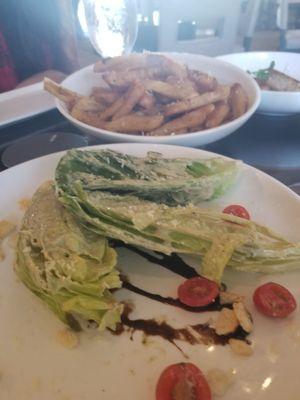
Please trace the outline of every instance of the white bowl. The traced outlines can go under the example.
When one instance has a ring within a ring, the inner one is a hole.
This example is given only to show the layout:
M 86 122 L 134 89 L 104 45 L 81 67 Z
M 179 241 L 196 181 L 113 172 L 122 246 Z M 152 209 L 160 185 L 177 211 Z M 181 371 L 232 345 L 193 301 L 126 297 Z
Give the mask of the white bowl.
M 211 74 L 217 78 L 220 83 L 227 84 L 232 84 L 235 82 L 241 83 L 248 95 L 250 106 L 246 113 L 233 121 L 224 124 L 218 127 L 201 131 L 191 133 L 156 137 L 142 136 L 113 132 L 91 126 L 77 120 L 71 116 L 63 103 L 57 100 L 56 103 L 58 109 L 70 122 L 83 131 L 87 133 L 98 137 L 105 143 L 128 142 L 153 143 L 173 144 L 180 145 L 193 146 L 204 145 L 220 139 L 232 133 L 244 124 L 256 110 L 260 101 L 260 90 L 254 79 L 242 70 L 223 61 L 208 57 L 190 54 L 165 53 L 170 57 L 191 67 Z M 76 72 L 65 79 L 62 83 L 62 85 L 76 92 L 86 95 L 90 93 L 93 86 L 100 86 L 103 82 L 99 73 L 94 73 L 91 65 Z
M 246 71 L 255 71 L 259 69 L 264 69 L 268 67 L 272 61 L 275 61 L 275 68 L 280 71 L 300 81 L 300 54 L 285 52 L 248 52 L 242 53 L 230 54 L 218 57 L 219 60 L 225 61 L 241 68 Z M 300 92 L 282 92 L 262 90 L 261 102 L 258 108 L 258 112 L 266 114 L 277 115 L 283 115 L 299 113 L 300 111 Z

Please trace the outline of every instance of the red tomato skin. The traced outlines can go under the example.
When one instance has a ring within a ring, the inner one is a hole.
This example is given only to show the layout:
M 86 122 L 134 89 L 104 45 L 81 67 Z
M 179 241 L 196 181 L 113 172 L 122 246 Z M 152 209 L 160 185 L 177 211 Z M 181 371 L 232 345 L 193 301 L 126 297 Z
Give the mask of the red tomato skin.
M 177 364 L 173 364 L 167 367 L 161 374 L 156 387 L 156 400 L 174 400 L 172 394 L 172 390 L 179 380 L 185 378 L 194 381 L 197 397 L 196 395 L 196 400 L 212 400 L 211 391 L 206 379 L 200 369 L 191 363 L 179 363 Z
M 224 208 L 223 213 L 233 215 L 244 219 L 251 220 L 250 215 L 246 208 L 240 205 L 232 204 L 234 205 L 230 205 Z
M 199 277 L 190 278 L 183 282 L 178 288 L 178 295 L 179 299 L 182 303 L 192 307 L 197 307 L 206 306 L 212 303 L 216 298 L 219 294 L 219 288 L 218 284 L 212 281 L 205 278 L 199 276 Z
M 261 313 L 267 316 L 277 318 L 284 318 L 291 314 L 295 310 L 297 306 L 296 300 L 289 290 L 282 286 L 276 283 L 270 282 L 261 286 L 256 289 L 253 295 L 253 300 L 256 307 Z

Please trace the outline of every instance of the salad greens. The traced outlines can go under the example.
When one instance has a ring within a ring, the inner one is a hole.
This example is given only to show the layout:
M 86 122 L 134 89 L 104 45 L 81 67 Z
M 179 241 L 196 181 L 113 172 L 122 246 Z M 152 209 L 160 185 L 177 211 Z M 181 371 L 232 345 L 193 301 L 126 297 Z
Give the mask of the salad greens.
M 202 258 L 201 274 L 210 279 L 220 282 L 225 266 L 228 265 L 238 270 L 264 272 L 266 273 L 300 267 L 300 245 L 291 243 L 270 230 L 256 223 L 233 216 L 205 209 L 198 208 L 191 204 L 184 206 L 170 206 L 161 203 L 160 198 L 151 193 L 152 201 L 148 200 L 145 185 L 143 196 L 133 193 L 119 192 L 118 184 L 116 192 L 113 190 L 114 180 L 110 181 L 111 189 L 105 191 L 101 185 L 89 185 L 89 175 L 83 164 L 79 164 L 86 175 L 82 176 L 78 170 L 77 157 L 72 158 L 76 153 L 70 152 L 67 156 L 63 157 L 57 168 L 56 175 L 57 194 L 60 201 L 69 210 L 90 230 L 107 237 L 117 239 L 138 246 L 142 246 L 148 249 L 169 254 L 173 252 L 186 253 L 198 255 Z M 93 172 L 90 176 L 93 182 L 96 165 L 92 163 Z M 92 160 L 88 154 L 88 163 Z
M 83 190 L 108 192 L 113 194 L 128 195 L 133 195 L 139 198 L 165 204 L 170 206 L 183 205 L 190 203 L 197 204 L 201 201 L 216 198 L 222 195 L 236 180 L 239 170 L 237 162 L 221 158 L 215 158 L 206 160 L 178 158 L 172 159 L 163 158 L 159 153 L 150 152 L 143 158 L 126 155 L 108 149 L 99 151 L 89 151 L 71 150 L 62 158 L 56 172 L 56 182 L 62 188 L 66 188 L 78 181 Z
M 275 66 L 275 62 L 273 61 L 272 60 L 269 67 L 265 69 L 261 69 L 256 71 L 246 71 L 256 79 L 260 81 L 267 81 L 271 73 Z
M 42 299 L 63 322 L 68 324 L 74 329 L 80 329 L 83 321 L 93 320 L 97 322 L 100 330 L 108 327 L 114 329 L 117 322 L 119 322 L 123 307 L 114 300 L 109 289 L 119 288 L 121 284 L 119 274 L 115 268 L 116 262 L 116 251 L 110 248 L 106 239 L 94 233 L 78 223 L 77 219 L 66 210 L 56 198 L 53 182 L 46 182 L 37 190 L 25 215 L 19 235 L 17 247 L 16 273 L 24 284 L 35 294 Z

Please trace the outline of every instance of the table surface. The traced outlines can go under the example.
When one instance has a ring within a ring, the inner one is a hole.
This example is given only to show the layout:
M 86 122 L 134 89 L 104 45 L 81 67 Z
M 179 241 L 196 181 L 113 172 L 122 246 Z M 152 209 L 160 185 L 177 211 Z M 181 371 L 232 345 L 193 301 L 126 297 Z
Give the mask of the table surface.
M 266 172 L 290 186 L 300 181 L 300 115 L 279 117 L 254 114 L 246 124 L 237 131 L 225 138 L 214 143 L 201 147 L 201 148 L 237 159 L 239 159 Z M 60 115 L 57 110 L 53 110 L 17 124 L 8 126 L 0 129 L 0 158 L 5 149 L 25 137 L 31 137 L 49 132 L 64 132 L 73 133 L 86 136 L 88 145 L 101 144 L 101 141 L 95 137 L 87 136 L 74 127 Z M 0 166 L 0 171 L 5 169 L 5 165 L 1 161 Z M 51 152 L 45 146 L 45 152 Z

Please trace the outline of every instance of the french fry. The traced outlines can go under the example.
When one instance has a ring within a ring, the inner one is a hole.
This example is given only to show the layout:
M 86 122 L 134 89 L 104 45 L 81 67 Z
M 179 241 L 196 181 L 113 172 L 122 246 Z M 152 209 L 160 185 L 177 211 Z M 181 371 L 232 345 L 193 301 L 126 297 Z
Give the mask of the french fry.
M 161 94 L 155 93 L 154 96 L 156 100 L 156 103 L 162 106 L 163 105 L 169 104 L 175 101 L 173 100 L 175 99 L 170 99 L 170 98 Z
M 116 57 L 108 59 L 103 61 L 97 62 L 94 66 L 94 72 L 104 72 L 111 71 L 120 72 L 124 71 L 128 72 L 132 70 L 145 69 L 154 69 L 158 75 L 164 75 L 164 76 L 172 74 L 180 78 L 184 78 L 187 77 L 187 70 L 185 66 L 176 62 L 169 58 L 165 56 L 160 54 L 150 53 L 144 53 L 140 54 L 134 54 Z
M 215 90 L 217 88 L 218 84 L 217 79 L 207 74 L 194 70 L 190 70 L 189 72 L 189 76 L 194 82 L 197 86 L 198 90 L 202 93 Z
M 113 70 L 103 74 L 103 78 L 106 83 L 113 87 L 121 88 L 128 87 L 132 82 L 137 81 L 143 81 L 147 79 L 151 79 L 157 77 L 162 71 L 158 68 L 154 67 L 149 69 L 143 68 L 139 69 L 130 71 L 123 71 L 117 72 Z
M 175 75 L 171 75 L 167 77 L 166 82 L 174 86 L 184 94 L 185 98 L 194 96 L 200 94 L 197 92 L 197 88 L 196 85 L 193 81 L 188 78 L 182 79 L 178 79 Z
M 215 91 L 209 92 L 180 101 L 164 106 L 163 110 L 164 116 L 170 116 L 193 110 L 208 104 L 214 103 L 218 101 L 225 100 L 227 99 L 230 93 L 230 88 L 227 86 L 219 86 Z
M 166 82 L 157 80 L 147 80 L 143 83 L 146 89 L 148 90 L 167 97 L 173 99 L 183 99 L 198 95 L 197 91 L 195 89 L 190 81 L 186 79 L 180 81 L 176 76 L 169 77 L 170 84 L 167 80 Z
M 84 111 L 77 102 L 72 109 L 70 113 L 72 117 L 80 121 L 89 125 L 94 126 L 100 128 L 103 126 L 103 122 L 100 120 L 99 115 L 98 113 L 93 113 L 88 111 Z
M 226 118 L 229 114 L 230 112 L 230 108 L 228 104 L 224 101 L 222 101 L 216 104 L 215 103 L 215 108 L 210 114 L 207 118 L 205 123 L 205 127 L 209 129 L 210 128 L 216 127 L 220 125 Z
M 143 82 L 143 83 L 146 89 L 146 90 L 154 92 L 172 99 L 183 99 L 187 97 L 183 90 L 182 89 L 175 86 L 173 86 L 166 82 L 155 80 L 147 80 Z
M 143 53 L 141 54 L 133 54 L 120 56 L 106 59 L 101 62 L 97 62 L 94 66 L 94 72 L 118 71 L 128 71 L 134 69 L 152 67 L 150 66 L 161 67 L 162 64 L 165 57 L 161 55 L 157 54 L 147 53 Z
M 187 78 L 188 74 L 187 68 L 186 66 L 175 61 L 167 57 L 164 57 L 164 61 L 162 66 L 162 70 L 165 72 L 166 76 L 171 75 L 175 75 L 178 79 L 183 79 Z
M 94 72 L 99 72 L 104 68 L 106 68 L 105 61 L 105 59 L 101 59 L 99 60 L 94 64 L 93 69 Z
M 84 97 L 77 99 L 74 105 L 74 107 L 79 108 L 83 111 L 97 113 L 102 111 L 106 108 L 105 107 L 104 105 L 99 103 L 92 98 L 90 97 L 84 96 Z
M 147 109 L 143 109 L 143 114 L 149 116 L 154 116 L 158 114 L 161 114 L 161 106 L 160 104 L 156 104 L 151 108 Z
M 209 114 L 214 111 L 215 107 L 213 104 L 209 104 L 190 112 L 167 123 L 158 128 L 151 132 L 147 135 L 156 136 L 160 136 L 169 135 L 176 132 L 184 130 L 186 131 L 188 128 L 192 128 L 197 126 L 203 123 Z
M 139 105 L 143 108 L 147 110 L 153 109 L 153 108 L 155 104 L 155 98 L 151 93 L 147 92 L 146 92 L 139 101 Z
M 162 115 L 148 116 L 142 115 L 135 113 L 127 115 L 106 123 L 104 126 L 104 129 L 111 131 L 126 133 L 139 132 L 147 132 L 152 131 L 162 125 L 164 118 Z
M 104 88 L 102 87 L 94 87 L 92 90 L 91 96 L 97 101 L 101 103 L 104 102 L 108 105 L 109 105 L 116 101 L 120 96 L 120 92 L 116 90 Z
M 48 91 L 51 94 L 66 104 L 69 109 L 73 107 L 74 103 L 79 99 L 84 97 L 72 91 L 61 86 L 52 80 L 48 78 L 44 77 L 44 90 Z
M 119 109 L 123 106 L 124 102 L 124 98 L 123 96 L 118 99 L 101 113 L 99 117 L 102 121 L 105 121 L 114 116 Z
M 134 82 L 125 94 L 123 98 L 123 103 L 122 105 L 113 116 L 113 120 L 126 115 L 130 114 L 133 109 L 135 106 L 141 99 L 145 94 L 145 90 L 142 84 L 138 82 Z
M 239 83 L 235 83 L 231 88 L 230 94 L 229 101 L 231 108 L 232 118 L 235 119 L 239 117 L 245 113 L 248 107 L 248 99 L 246 94 L 244 90 L 240 84 Z
M 127 70 L 136 68 L 145 67 L 146 65 L 146 61 L 143 56 L 143 54 L 132 54 L 110 58 L 105 59 L 99 61 L 94 64 L 94 72 L 104 72 L 110 70 Z

